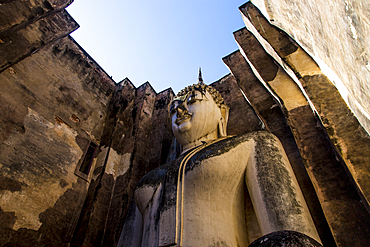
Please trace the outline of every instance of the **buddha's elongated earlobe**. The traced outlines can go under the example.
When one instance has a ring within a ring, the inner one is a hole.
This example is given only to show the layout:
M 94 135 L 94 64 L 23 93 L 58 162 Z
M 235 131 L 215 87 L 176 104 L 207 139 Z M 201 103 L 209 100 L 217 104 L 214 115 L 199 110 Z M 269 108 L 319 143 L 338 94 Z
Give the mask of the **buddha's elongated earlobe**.
M 219 129 L 219 138 L 226 137 L 227 135 L 226 133 L 225 122 L 223 118 L 222 117 L 219 121 L 218 127 Z
M 227 105 L 223 104 L 221 104 L 220 109 L 221 113 L 221 117 L 218 124 L 219 132 L 219 137 L 226 137 L 227 135 L 227 124 L 229 113 L 229 107 Z

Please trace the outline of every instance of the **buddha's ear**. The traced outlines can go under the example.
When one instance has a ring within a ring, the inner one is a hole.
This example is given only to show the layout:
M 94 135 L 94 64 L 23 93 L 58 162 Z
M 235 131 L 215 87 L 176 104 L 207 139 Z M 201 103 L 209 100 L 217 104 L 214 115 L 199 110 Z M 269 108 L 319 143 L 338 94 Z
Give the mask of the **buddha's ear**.
M 229 113 L 229 109 L 230 109 L 227 105 L 223 104 L 222 103 L 220 107 L 221 115 L 221 119 L 219 121 L 219 131 L 220 137 L 226 137 L 227 135 L 227 131 L 226 133 L 227 127 L 227 125 Z

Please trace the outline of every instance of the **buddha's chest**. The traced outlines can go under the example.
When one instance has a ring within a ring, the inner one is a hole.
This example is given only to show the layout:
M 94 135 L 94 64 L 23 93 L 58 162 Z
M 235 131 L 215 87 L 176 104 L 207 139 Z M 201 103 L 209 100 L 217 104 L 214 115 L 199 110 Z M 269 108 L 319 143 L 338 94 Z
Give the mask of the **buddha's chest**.
M 185 157 L 180 161 L 168 166 L 159 186 L 150 202 L 160 206 L 156 207 L 149 205 L 144 218 L 144 225 L 156 227 L 158 246 L 167 246 L 173 244 L 185 243 L 196 246 L 208 243 L 217 237 L 222 241 L 232 243 L 230 238 L 234 239 L 236 235 L 240 235 L 237 231 L 243 228 L 244 221 L 239 221 L 244 218 L 244 200 L 245 184 L 244 180 L 246 167 L 250 158 L 253 153 L 253 149 L 250 143 L 242 143 L 242 144 L 224 151 L 206 149 Z M 196 242 L 186 243 L 191 240 Z
M 192 158 L 178 170 L 179 177 L 181 176 L 179 180 L 184 182 L 186 186 L 184 187 L 193 186 L 204 189 L 209 188 L 212 190 L 231 190 L 237 185 L 237 181 L 244 177 L 246 165 L 252 153 L 252 149 L 246 147 L 244 148 L 239 147 L 239 148 L 232 149 L 224 153 L 219 153 L 216 151 L 211 155 L 207 155 L 197 154 Z

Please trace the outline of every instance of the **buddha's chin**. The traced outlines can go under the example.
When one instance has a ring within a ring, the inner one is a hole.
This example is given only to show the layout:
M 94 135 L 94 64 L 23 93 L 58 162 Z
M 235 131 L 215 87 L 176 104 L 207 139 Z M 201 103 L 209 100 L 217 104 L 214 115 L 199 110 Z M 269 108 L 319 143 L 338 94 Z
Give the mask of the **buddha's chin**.
M 184 120 L 186 121 L 181 122 L 181 124 L 179 124 L 177 128 L 179 133 L 181 134 L 185 134 L 187 132 L 191 129 L 191 124 L 189 120 Z
M 190 122 L 188 121 L 186 122 L 184 122 L 177 126 L 177 128 L 173 130 L 175 137 L 180 143 L 181 145 L 185 145 L 190 143 L 196 139 L 195 137 L 194 139 L 194 130 L 192 127 Z

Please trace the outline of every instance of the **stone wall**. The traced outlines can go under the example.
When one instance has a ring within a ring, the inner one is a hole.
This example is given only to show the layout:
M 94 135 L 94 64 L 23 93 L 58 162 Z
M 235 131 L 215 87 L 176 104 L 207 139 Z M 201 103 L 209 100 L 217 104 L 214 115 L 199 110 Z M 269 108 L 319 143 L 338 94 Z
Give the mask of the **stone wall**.
M 311 0 L 307 1 L 300 1 L 270 0 L 266 1 L 258 0 L 252 0 L 253 4 L 259 8 L 271 24 L 283 30 L 303 48 L 315 61 L 323 72 L 334 84 L 339 91 L 345 101 L 358 118 L 362 126 L 369 132 L 370 107 L 369 87 L 368 83 L 370 80 L 370 3 L 366 0 L 353 0 L 349 1 L 339 0 L 334 0 L 323 2 L 319 2 Z M 293 60 L 295 55 L 291 54 Z M 257 29 L 261 26 L 256 25 Z
M 157 94 L 148 82 L 136 89 L 127 78 L 118 84 L 118 88 L 114 95 L 111 106 L 109 110 L 101 145 L 102 152 L 97 157 L 97 164 L 94 171 L 94 176 L 91 181 L 89 191 L 72 241 L 70 246 L 116 246 L 120 236 L 122 227 L 130 204 L 132 200 L 134 190 L 139 179 L 149 171 L 157 167 L 165 162 L 172 139 L 170 132 L 170 127 L 167 116 L 169 103 L 173 97 L 173 91 L 169 89 Z
M 296 42 L 285 31 L 271 24 L 276 22 L 268 19 L 252 3 L 248 2 L 239 8 L 246 27 L 235 32 L 234 36 L 240 48 L 241 55 L 237 58 L 237 52 L 224 59 L 236 78 L 246 70 L 239 72 L 240 61 L 246 64 L 258 79 L 261 87 L 268 91 L 270 96 L 274 98 L 278 107 L 282 109 L 299 151 L 303 163 L 297 165 L 291 160 L 292 165 L 304 194 L 324 246 L 365 246 L 370 233 L 367 227 L 369 223 L 369 167 L 368 154 L 370 145 L 369 136 L 364 127 L 360 124 L 361 118 L 356 118 L 345 101 L 340 94 L 341 89 L 331 81 L 316 61 Z M 283 17 L 294 15 L 293 7 Z M 287 30 L 292 30 L 295 24 L 291 24 Z M 284 146 L 284 138 L 275 133 L 281 139 Z M 348 239 L 348 232 L 351 232 L 351 240 Z M 308 188 L 311 182 L 314 190 Z M 356 66 L 352 66 L 350 70 L 356 70 Z M 250 100 L 253 107 L 258 108 L 254 103 Z M 302 176 L 306 172 L 309 178 Z M 278 4 L 274 4 L 273 8 L 277 8 Z M 240 76 L 241 85 L 243 76 Z M 299 42 L 301 37 L 297 37 Z
M 1 17 L 0 46 L 1 53 L 0 78 L 0 132 L 0 208 L 0 243 L 15 246 L 42 246 L 46 245 L 65 246 L 70 241 L 83 205 L 91 176 L 80 177 L 76 175 L 76 168 L 81 164 L 90 142 L 100 144 L 112 94 L 116 86 L 111 79 L 96 63 L 68 34 L 77 28 L 78 24 L 72 19 L 64 9 L 71 1 L 8 1 L 0 6 Z

